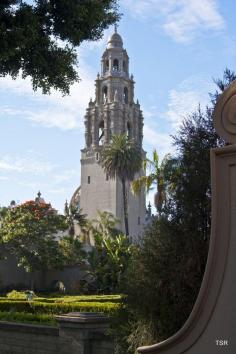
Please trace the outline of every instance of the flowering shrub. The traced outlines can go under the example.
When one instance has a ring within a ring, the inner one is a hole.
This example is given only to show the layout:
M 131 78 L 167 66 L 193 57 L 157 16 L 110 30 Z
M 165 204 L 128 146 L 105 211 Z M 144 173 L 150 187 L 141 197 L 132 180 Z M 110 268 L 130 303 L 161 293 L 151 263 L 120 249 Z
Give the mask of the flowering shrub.
M 46 270 L 51 268 L 60 267 L 63 259 L 59 245 L 56 239 L 56 234 L 60 231 L 65 231 L 67 227 L 64 215 L 59 215 L 55 209 L 49 203 L 41 202 L 36 197 L 36 200 L 27 201 L 8 210 L 2 222 L 2 225 L 0 231 L 0 238 L 10 253 L 15 255 L 18 262 L 18 266 L 22 267 L 28 272 L 33 273 L 38 270 Z

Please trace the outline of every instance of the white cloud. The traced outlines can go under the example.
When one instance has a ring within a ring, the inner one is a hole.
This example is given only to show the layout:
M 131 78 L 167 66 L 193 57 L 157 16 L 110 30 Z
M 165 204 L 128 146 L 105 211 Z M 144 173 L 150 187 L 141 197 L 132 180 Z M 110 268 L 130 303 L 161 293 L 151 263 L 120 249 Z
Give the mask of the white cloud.
M 123 7 L 127 9 L 134 15 L 144 20 L 148 20 L 152 19 L 161 21 L 161 25 L 166 33 L 173 39 L 178 42 L 182 42 L 186 43 L 192 41 L 200 32 L 207 31 L 218 31 L 223 29 L 225 25 L 224 19 L 223 18 L 219 11 L 216 0 L 122 0 Z
M 18 116 L 46 127 L 56 127 L 63 130 L 77 129 L 83 125 L 83 117 L 91 95 L 94 94 L 94 84 L 95 74 L 91 68 L 87 66 L 81 57 L 79 69 L 79 73 L 81 80 L 79 83 L 75 83 L 71 88 L 69 96 L 62 97 L 61 93 L 57 91 L 52 91 L 51 95 L 44 95 L 40 93 L 40 90 L 35 92 L 32 89 L 31 82 L 29 78 L 26 79 L 18 78 L 14 80 L 9 76 L 0 79 L 0 91 L 11 94 L 13 93 L 18 96 L 22 96 L 27 97 L 26 103 L 33 102 L 37 105 L 37 111 L 28 108 L 28 106 L 24 106 L 20 109 L 14 107 L 14 101 L 12 106 L 6 106 L 1 109 L 0 113 L 1 115 Z
M 46 161 L 40 160 L 36 160 L 34 156 L 33 155 L 24 157 L 20 157 L 8 155 L 6 155 L 0 158 L 0 171 L 19 173 L 28 173 L 36 175 L 42 175 L 46 174 L 50 172 L 54 169 L 53 165 Z
M 199 104 L 204 108 L 209 102 L 209 93 L 213 88 L 213 83 L 210 82 L 195 76 L 194 76 L 185 80 L 176 88 L 169 91 L 168 107 L 166 113 L 162 114 L 163 118 L 167 118 L 170 122 L 172 127 L 175 129 L 180 125 L 184 118 L 190 114 L 198 108 Z
M 69 191 L 65 188 L 52 188 L 48 190 L 48 193 L 59 195 L 64 195 Z
M 50 108 L 52 109 L 44 110 L 39 110 L 39 112 L 28 112 L 28 115 L 24 117 L 33 122 L 41 125 L 48 128 L 55 127 L 56 127 L 62 130 L 66 130 L 75 129 L 81 126 L 80 122 L 75 115 L 67 110 L 61 111 L 55 108 Z
M 53 178 L 54 183 L 57 184 L 64 183 L 70 181 L 71 181 L 71 179 L 75 177 L 79 179 L 80 170 L 78 166 L 78 169 L 72 169 L 64 170 L 59 174 L 55 174 Z
M 162 159 L 164 155 L 171 152 L 173 149 L 171 145 L 172 140 L 169 134 L 165 133 L 159 133 L 157 128 L 155 128 L 146 124 L 144 126 L 144 144 L 153 149 L 155 148 L 159 151 L 158 152 Z

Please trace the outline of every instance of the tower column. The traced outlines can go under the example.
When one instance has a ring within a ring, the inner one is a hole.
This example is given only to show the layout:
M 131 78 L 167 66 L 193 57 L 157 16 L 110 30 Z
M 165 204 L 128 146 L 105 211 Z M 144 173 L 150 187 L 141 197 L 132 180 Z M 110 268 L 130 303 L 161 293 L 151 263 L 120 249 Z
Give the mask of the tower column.
M 108 116 L 108 112 L 106 109 L 104 112 L 104 141 L 105 145 L 107 143 L 109 143 L 109 124 L 108 120 L 109 120 Z

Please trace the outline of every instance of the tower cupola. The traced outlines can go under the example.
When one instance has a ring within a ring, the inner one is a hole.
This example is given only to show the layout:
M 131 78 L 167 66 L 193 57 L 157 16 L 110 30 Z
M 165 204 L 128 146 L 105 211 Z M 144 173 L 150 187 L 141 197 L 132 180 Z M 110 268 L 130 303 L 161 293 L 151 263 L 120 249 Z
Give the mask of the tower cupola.
M 101 76 L 104 77 L 110 76 L 123 77 L 129 77 L 129 58 L 126 51 L 123 47 L 123 42 L 122 37 L 118 34 L 116 30 L 111 36 L 110 36 L 108 40 L 106 49 L 102 56 L 101 65 Z
M 112 34 L 108 40 L 107 47 L 107 49 L 118 48 L 123 48 L 123 41 L 121 36 L 116 32 Z

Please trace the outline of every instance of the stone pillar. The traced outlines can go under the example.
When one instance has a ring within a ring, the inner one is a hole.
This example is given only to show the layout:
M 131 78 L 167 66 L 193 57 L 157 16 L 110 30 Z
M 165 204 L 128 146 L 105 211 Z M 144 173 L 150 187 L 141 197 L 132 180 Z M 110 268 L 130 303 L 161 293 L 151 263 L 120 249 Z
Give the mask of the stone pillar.
M 109 121 L 108 114 L 108 110 L 106 110 L 108 109 L 104 110 L 104 142 L 105 144 L 109 143 L 109 126 L 108 122 L 109 124 L 108 119 Z
M 89 113 L 87 109 L 87 113 L 86 113 L 84 122 L 85 126 L 85 139 L 86 147 L 88 148 L 90 144 L 89 137 L 90 139 L 89 123 Z
M 73 354 L 114 354 L 114 343 L 112 339 L 107 335 L 107 331 L 110 326 L 110 319 L 102 313 L 94 313 L 73 312 L 63 315 L 55 316 L 59 324 L 59 336 L 70 340 L 73 348 Z

